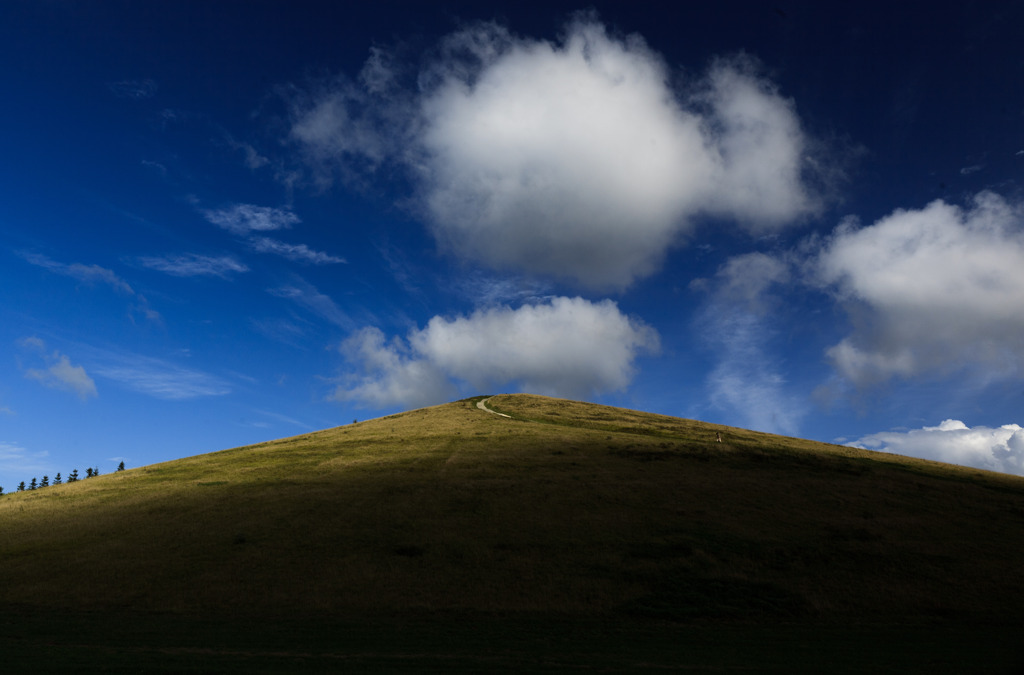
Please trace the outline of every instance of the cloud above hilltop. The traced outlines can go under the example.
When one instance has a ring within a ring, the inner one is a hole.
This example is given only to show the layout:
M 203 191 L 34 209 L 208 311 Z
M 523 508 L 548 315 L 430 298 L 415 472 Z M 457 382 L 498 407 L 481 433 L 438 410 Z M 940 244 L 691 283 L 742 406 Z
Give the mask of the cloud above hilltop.
M 780 93 L 754 60 L 743 55 L 717 59 L 702 74 L 683 80 L 638 35 L 616 36 L 592 16 L 571 21 L 558 42 L 520 38 L 494 22 L 476 25 L 445 37 L 416 76 L 416 88 L 399 86 L 400 67 L 379 49 L 372 53 L 359 82 L 343 78 L 293 96 L 291 137 L 321 176 L 332 168 L 343 175 L 374 171 L 389 163 L 402 167 L 412 179 L 419 207 L 441 248 L 461 258 L 494 269 L 562 279 L 592 290 L 621 290 L 658 269 L 667 250 L 685 239 L 698 215 L 717 217 L 753 234 L 777 231 L 817 211 L 821 200 L 815 188 L 815 143 L 805 133 L 792 101 Z
M 1019 475 L 1024 475 L 1024 428 L 1016 424 L 1009 424 L 994 428 L 980 426 L 971 428 L 959 420 L 947 419 L 937 426 L 911 430 L 904 432 L 882 432 L 863 437 L 850 446 L 881 451 Z
M 355 332 L 340 348 L 353 370 L 349 378 L 335 391 L 334 399 L 359 401 L 378 408 L 399 405 L 416 407 L 448 401 L 464 382 L 481 391 L 510 387 L 541 394 L 581 398 L 599 392 L 617 390 L 629 384 L 634 372 L 634 361 L 641 353 L 657 351 L 659 342 L 656 332 L 647 325 L 623 314 L 613 301 L 592 302 L 581 298 L 556 297 L 540 304 L 511 308 L 503 305 L 479 310 L 468 316 L 432 318 L 424 329 L 414 329 L 405 337 L 388 338 L 375 326 Z

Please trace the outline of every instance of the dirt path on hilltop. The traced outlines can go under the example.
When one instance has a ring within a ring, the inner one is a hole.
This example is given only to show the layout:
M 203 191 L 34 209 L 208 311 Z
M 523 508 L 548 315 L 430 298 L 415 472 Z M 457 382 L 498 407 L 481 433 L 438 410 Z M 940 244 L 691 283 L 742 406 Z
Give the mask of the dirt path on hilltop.
M 482 399 L 477 403 L 477 407 L 480 409 L 490 413 L 496 415 L 506 418 L 511 419 L 511 415 L 504 414 L 493 410 L 487 407 L 486 404 L 490 399 L 489 396 L 488 398 Z

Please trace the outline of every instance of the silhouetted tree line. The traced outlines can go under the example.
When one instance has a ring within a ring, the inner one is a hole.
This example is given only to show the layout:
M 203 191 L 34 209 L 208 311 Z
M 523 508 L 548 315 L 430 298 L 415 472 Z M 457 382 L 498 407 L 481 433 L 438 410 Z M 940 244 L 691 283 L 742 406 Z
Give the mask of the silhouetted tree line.
M 27 490 L 34 490 L 50 486 L 50 479 L 48 475 L 44 475 L 39 482 L 34 476 L 26 487 L 25 481 L 21 481 L 18 485 L 16 491 L 21 492 Z M 76 482 L 80 480 L 78 471 L 76 467 L 68 476 L 66 482 L 71 483 Z M 98 467 L 94 468 L 87 468 L 86 474 L 86 478 L 95 477 L 101 475 Z M 57 473 L 53 479 L 52 485 L 59 485 L 64 482 L 61 473 Z M 126 469 L 122 460 L 115 471 L 123 471 Z M 0 487 L 0 496 L 4 495 L 2 485 Z

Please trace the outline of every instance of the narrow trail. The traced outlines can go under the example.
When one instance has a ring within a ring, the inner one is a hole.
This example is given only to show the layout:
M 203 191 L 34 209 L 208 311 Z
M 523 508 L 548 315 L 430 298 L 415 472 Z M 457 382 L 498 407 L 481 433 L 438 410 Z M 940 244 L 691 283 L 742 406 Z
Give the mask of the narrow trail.
M 480 409 L 490 413 L 496 415 L 506 418 L 511 419 L 510 415 L 505 414 L 492 410 L 486 406 L 487 401 L 491 399 L 489 397 L 478 401 L 477 406 Z

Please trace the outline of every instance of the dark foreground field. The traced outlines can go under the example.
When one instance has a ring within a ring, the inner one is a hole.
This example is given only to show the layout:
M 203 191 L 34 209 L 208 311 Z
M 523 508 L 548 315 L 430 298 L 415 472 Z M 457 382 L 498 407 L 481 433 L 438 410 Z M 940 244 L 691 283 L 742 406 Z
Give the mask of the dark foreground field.
M 0 498 L 0 667 L 5 672 L 376 672 L 627 671 L 644 670 L 820 672 L 1017 672 L 1024 615 L 1024 479 L 626 410 L 517 394 L 492 398 L 488 404 L 510 419 L 479 410 L 474 399 L 244 448 L 238 448 Z
M 5 672 L 58 673 L 240 673 L 355 672 L 383 673 L 642 672 L 915 673 L 1021 673 L 1020 632 L 1006 627 L 886 624 L 843 626 L 809 624 L 671 624 L 623 619 L 468 616 L 401 617 L 342 620 L 335 617 L 313 618 L 192 617 L 144 614 L 39 614 L 31 612 L 0 621 L 4 644 L 1 662 Z

